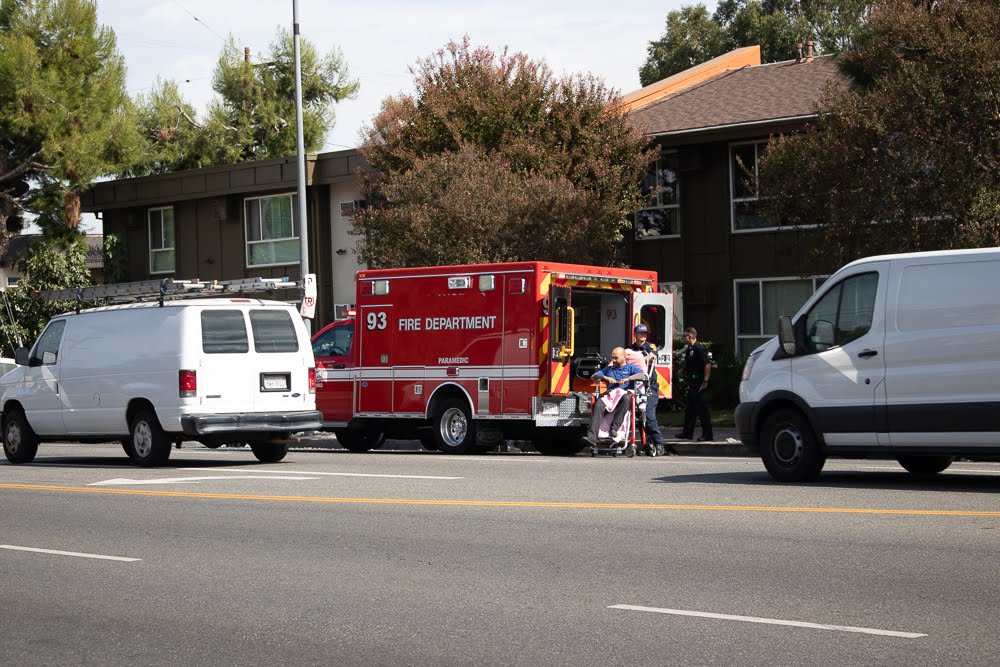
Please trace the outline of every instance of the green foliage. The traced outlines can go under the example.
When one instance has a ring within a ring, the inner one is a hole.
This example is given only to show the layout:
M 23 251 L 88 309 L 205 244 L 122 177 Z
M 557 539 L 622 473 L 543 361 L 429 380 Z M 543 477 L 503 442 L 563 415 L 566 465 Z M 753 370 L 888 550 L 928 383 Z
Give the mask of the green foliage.
M 296 152 L 294 56 L 293 35 L 282 28 L 263 63 L 250 63 L 231 37 L 220 57 L 213 76 L 213 87 L 218 96 L 211 104 L 204 122 L 199 122 L 192 106 L 183 100 L 174 81 L 161 81 L 151 94 L 138 98 L 137 103 L 146 148 L 140 159 L 124 171 L 125 175 L 138 175 L 288 156 Z M 333 104 L 356 95 L 359 83 L 349 77 L 347 65 L 337 49 L 322 57 L 308 41 L 300 39 L 304 148 L 311 152 L 321 149 L 327 132 L 334 122 Z
M 468 37 L 461 43 L 451 42 L 432 57 L 420 61 L 414 70 L 415 94 L 387 100 L 359 149 L 373 170 L 361 184 L 369 207 L 354 215 L 361 259 L 370 266 L 404 266 L 541 259 L 609 264 L 623 262 L 622 232 L 631 225 L 631 213 L 642 206 L 639 183 L 655 151 L 616 104 L 617 96 L 594 78 L 578 76 L 556 79 L 546 66 L 523 55 L 470 47 Z
M 19 224 L 26 211 L 54 210 L 53 203 L 64 212 L 61 217 L 48 217 L 47 223 L 75 226 L 79 216 L 79 192 L 98 176 L 113 173 L 123 164 L 129 162 L 136 147 L 130 103 L 125 90 L 125 64 L 118 52 L 113 32 L 97 23 L 95 2 L 87 0 L 0 0 L 0 187 L 0 247 L 6 246 L 8 218 Z
M 873 3 L 869 0 L 719 0 L 714 14 L 710 16 L 704 4 L 688 6 L 668 13 L 665 33 L 660 39 L 649 43 L 647 61 L 640 69 L 640 82 L 645 86 L 740 47 L 760 45 L 762 62 L 779 62 L 797 57 L 796 44 L 814 40 L 814 53 L 838 53 L 849 49 Z
M 709 405 L 714 409 L 731 409 L 739 403 L 739 390 L 745 359 L 735 356 L 731 349 L 726 346 L 713 342 L 698 339 L 700 343 L 706 347 L 712 358 L 712 369 L 708 394 Z M 674 363 L 672 388 L 673 396 L 679 403 L 685 403 L 689 384 L 688 375 L 683 363 L 686 345 L 683 339 L 675 339 L 673 346 Z
M 992 50 L 1000 19 L 993 0 L 941 0 L 937 2 L 885 2 L 876 8 L 854 51 L 842 57 L 842 68 L 852 83 L 827 90 L 819 119 L 812 131 L 774 141 L 761 163 L 761 188 L 764 193 L 781 193 L 764 199 L 767 214 L 789 225 L 824 224 L 821 258 L 833 266 L 864 256 L 881 253 L 1000 245 L 1000 64 Z
M 77 234 L 62 245 L 52 239 L 40 237 L 29 240 L 17 260 L 17 266 L 24 276 L 15 286 L 6 290 L 4 315 L 0 320 L 4 356 L 11 356 L 19 338 L 26 346 L 30 346 L 52 316 L 72 310 L 76 303 L 61 301 L 43 301 L 32 298 L 33 293 L 40 290 L 87 286 L 91 284 L 90 273 L 86 265 L 87 244 L 84 235 Z
M 122 235 L 108 232 L 104 235 L 103 252 L 103 264 L 104 282 L 110 284 L 128 281 L 128 268 L 127 247 Z

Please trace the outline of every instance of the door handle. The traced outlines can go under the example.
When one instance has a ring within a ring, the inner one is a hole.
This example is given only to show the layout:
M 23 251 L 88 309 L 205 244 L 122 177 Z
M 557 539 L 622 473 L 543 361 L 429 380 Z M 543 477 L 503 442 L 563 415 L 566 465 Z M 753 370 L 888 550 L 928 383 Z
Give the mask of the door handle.
M 858 353 L 858 358 L 868 358 L 876 356 L 879 353 L 875 350 L 866 349 Z
M 335 369 L 343 369 L 347 366 L 343 363 L 336 363 L 338 364 L 334 364 L 333 367 Z

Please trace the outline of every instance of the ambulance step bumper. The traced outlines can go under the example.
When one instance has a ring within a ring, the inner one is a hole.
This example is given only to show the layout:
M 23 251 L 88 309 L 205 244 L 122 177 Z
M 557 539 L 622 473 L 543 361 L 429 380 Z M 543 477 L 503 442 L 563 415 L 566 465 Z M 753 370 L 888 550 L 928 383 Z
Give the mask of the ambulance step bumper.
M 266 413 L 244 413 L 209 415 L 191 415 L 180 418 L 185 435 L 200 435 L 236 432 L 252 432 L 273 431 L 289 433 L 321 429 L 322 423 L 322 413 L 318 411 L 300 411 L 296 412 Z

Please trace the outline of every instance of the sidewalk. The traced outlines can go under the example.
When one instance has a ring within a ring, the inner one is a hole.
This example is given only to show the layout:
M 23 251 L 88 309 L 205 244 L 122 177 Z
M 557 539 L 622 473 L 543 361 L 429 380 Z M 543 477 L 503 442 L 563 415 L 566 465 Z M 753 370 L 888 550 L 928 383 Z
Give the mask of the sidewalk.
M 699 442 L 695 440 L 679 440 L 671 437 L 676 431 L 662 424 L 661 429 L 665 436 L 664 443 L 672 445 L 678 454 L 682 456 L 754 456 L 740 442 L 735 428 L 716 427 L 713 434 L 716 439 L 708 442 Z M 312 449 L 341 449 L 333 433 L 325 432 L 318 432 L 310 435 L 301 437 L 291 445 L 291 449 L 307 450 Z M 387 442 L 380 450 L 393 451 L 420 451 L 423 449 L 418 440 L 398 440 L 394 439 Z

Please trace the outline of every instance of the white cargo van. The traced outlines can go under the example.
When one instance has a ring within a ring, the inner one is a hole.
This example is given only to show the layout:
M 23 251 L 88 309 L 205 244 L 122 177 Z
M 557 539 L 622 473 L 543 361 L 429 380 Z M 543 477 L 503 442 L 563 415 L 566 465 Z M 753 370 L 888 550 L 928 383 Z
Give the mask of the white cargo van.
M 11 463 L 31 462 L 41 441 L 99 442 L 119 439 L 129 457 L 140 466 L 159 466 L 168 460 L 172 444 L 191 439 L 210 447 L 246 442 L 260 461 L 273 462 L 285 458 L 290 434 L 320 428 L 322 415 L 315 409 L 315 380 L 314 361 L 306 328 L 296 309 L 287 303 L 242 297 L 152 301 L 100 307 L 53 317 L 31 349 L 17 350 L 18 367 L 0 378 L 0 398 L 4 453 Z
M 955 457 L 991 457 L 1000 454 L 1000 248 L 876 256 L 849 263 L 830 277 L 793 318 L 779 317 L 779 335 L 753 352 L 744 369 L 736 420 L 743 443 L 759 452 L 769 473 L 780 481 L 802 481 L 818 477 L 828 453 L 893 458 L 913 474 L 935 474 L 947 468 Z

